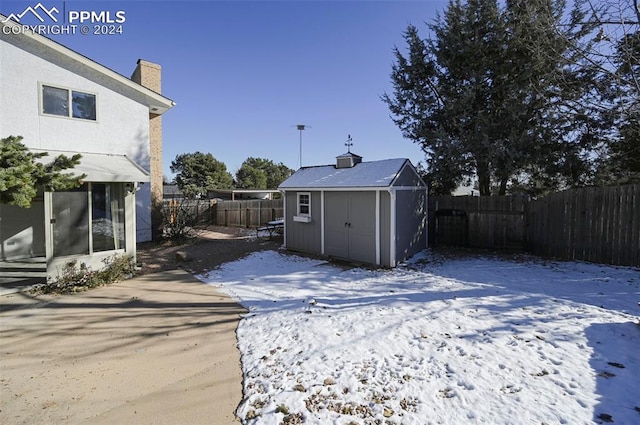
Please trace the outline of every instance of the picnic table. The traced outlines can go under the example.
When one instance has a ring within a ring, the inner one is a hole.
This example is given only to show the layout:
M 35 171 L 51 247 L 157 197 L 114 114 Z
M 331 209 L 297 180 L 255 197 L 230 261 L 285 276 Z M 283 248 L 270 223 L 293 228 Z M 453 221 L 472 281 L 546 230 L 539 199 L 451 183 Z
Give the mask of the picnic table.
M 266 225 L 257 228 L 257 236 L 260 237 L 260 232 L 265 231 L 269 233 L 269 239 L 273 238 L 274 233 L 280 233 L 284 226 L 284 218 L 277 218 L 277 219 L 267 222 Z

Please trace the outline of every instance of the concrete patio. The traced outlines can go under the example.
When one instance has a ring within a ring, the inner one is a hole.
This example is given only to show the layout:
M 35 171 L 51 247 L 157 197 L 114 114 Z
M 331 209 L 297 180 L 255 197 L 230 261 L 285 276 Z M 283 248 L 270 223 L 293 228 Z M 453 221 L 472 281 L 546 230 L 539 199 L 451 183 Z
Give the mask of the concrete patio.
M 224 424 L 239 423 L 234 413 L 242 397 L 242 375 L 235 331 L 244 309 L 231 299 L 179 269 L 145 276 L 74 295 L 54 296 L 34 296 L 22 291 L 0 297 L 0 424 L 56 423 L 61 424 L 134 424 Z

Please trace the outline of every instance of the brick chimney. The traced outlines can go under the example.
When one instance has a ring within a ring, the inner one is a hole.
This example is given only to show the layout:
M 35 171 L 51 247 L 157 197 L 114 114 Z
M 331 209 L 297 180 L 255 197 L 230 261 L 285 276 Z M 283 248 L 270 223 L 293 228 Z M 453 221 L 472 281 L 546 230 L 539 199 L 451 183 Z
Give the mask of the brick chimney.
M 152 239 L 155 240 L 159 239 L 161 235 L 162 215 L 163 185 L 162 154 L 162 118 L 160 114 L 149 113 L 150 164 L 150 184 L 152 215 Z M 139 59 L 136 68 L 131 77 L 131 80 L 161 95 L 161 66 L 154 63 Z

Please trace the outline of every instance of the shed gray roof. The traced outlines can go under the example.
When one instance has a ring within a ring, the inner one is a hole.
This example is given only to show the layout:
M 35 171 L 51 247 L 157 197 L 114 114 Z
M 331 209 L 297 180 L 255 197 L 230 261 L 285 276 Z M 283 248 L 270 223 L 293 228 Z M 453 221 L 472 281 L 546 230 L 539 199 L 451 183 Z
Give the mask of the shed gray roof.
M 398 174 L 409 160 L 404 158 L 396 158 L 376 161 L 362 162 L 351 168 L 337 168 L 333 165 L 306 167 L 301 168 L 280 185 L 278 189 L 311 188 L 335 188 L 358 187 L 386 187 L 391 185 Z

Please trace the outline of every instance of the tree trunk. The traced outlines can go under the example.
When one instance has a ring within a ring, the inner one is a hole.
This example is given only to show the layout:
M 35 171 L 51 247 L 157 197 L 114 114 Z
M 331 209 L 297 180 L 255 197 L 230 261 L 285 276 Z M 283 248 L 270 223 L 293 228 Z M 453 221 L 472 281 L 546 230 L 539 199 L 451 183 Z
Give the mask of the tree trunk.
M 489 167 L 484 163 L 477 163 L 477 173 L 478 177 L 479 187 L 480 196 L 491 196 L 491 182 L 490 178 Z
M 506 190 L 507 186 L 508 178 L 505 177 L 501 179 L 500 184 L 498 196 L 502 196 L 506 195 Z

